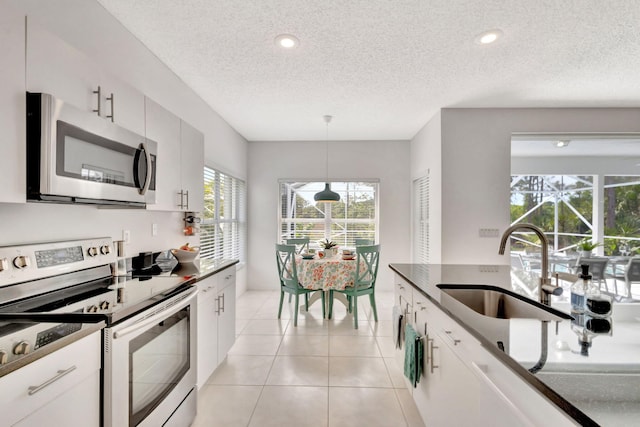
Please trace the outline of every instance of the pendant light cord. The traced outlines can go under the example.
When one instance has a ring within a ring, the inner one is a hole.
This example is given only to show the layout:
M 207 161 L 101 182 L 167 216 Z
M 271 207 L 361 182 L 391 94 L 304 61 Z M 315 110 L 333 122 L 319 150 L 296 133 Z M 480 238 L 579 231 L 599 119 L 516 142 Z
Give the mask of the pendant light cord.
M 326 115 L 322 117 L 325 119 L 326 127 L 326 181 L 328 184 L 329 180 L 329 138 L 328 140 L 329 124 L 332 119 L 332 115 Z

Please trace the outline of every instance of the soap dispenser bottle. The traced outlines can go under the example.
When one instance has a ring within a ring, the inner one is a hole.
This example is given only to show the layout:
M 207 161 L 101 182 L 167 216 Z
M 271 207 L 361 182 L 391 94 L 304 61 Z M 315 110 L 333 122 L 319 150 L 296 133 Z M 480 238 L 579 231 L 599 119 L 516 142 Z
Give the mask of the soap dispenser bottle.
M 589 265 L 584 264 L 580 266 L 582 271 L 579 277 L 580 277 L 571 287 L 571 311 L 577 313 L 583 313 L 585 310 L 586 300 L 586 296 L 591 286 L 591 282 L 592 276 L 588 273 Z

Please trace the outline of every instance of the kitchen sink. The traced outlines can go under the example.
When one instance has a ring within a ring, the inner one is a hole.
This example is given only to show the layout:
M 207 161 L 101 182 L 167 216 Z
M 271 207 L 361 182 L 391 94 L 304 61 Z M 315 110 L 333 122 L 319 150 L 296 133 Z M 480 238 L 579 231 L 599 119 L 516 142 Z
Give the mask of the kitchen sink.
M 484 316 L 497 319 L 535 319 L 543 321 L 558 321 L 572 319 L 570 315 L 500 287 L 488 285 L 457 285 L 441 284 L 436 286 L 441 290 L 441 304 L 455 313 L 460 311 L 460 303 L 477 313 Z
M 541 348 L 546 348 L 547 322 L 556 322 L 572 319 L 570 315 L 508 290 L 493 285 L 476 285 L 472 284 L 458 285 L 441 284 L 436 286 L 441 290 L 440 299 L 441 305 L 470 328 L 474 329 L 492 344 L 509 354 L 511 350 L 511 343 L 516 336 L 520 335 L 522 331 L 536 331 L 542 341 Z M 536 367 L 543 366 L 547 352 L 543 352 Z M 531 334 L 531 339 L 538 341 L 537 337 Z

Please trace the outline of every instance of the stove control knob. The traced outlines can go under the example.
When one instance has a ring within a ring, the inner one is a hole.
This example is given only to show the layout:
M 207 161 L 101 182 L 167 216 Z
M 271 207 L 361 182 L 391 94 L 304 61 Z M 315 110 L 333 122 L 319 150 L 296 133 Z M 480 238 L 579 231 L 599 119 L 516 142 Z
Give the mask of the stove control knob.
M 3 365 L 7 363 L 8 361 L 8 354 L 6 351 L 2 350 L 0 350 L 0 365 Z
M 110 305 L 110 302 L 108 301 L 102 301 L 99 306 L 99 307 L 101 310 L 105 310 L 109 309 Z
M 90 313 L 96 313 L 98 310 L 98 306 L 94 305 L 91 305 L 91 306 L 87 308 L 87 312 Z
M 0 272 L 4 271 L 8 269 L 8 260 L 5 258 L 0 258 Z
M 100 251 L 103 255 L 107 255 L 111 253 L 111 247 L 108 245 L 102 245 L 100 249 Z
M 28 267 L 30 265 L 30 261 L 29 257 L 25 255 L 21 255 L 14 258 L 13 263 L 16 268 L 21 269 Z
M 13 353 L 16 355 L 24 355 L 28 354 L 31 350 L 31 348 L 30 344 L 26 341 L 22 341 L 15 345 L 13 349 Z
M 98 255 L 98 251 L 97 247 L 92 247 L 88 248 L 87 252 L 90 257 L 94 257 Z

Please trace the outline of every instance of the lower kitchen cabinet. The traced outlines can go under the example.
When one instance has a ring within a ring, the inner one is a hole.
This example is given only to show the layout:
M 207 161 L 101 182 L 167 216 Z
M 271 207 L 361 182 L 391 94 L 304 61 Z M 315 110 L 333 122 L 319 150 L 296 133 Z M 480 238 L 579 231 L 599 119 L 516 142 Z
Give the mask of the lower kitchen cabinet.
M 197 283 L 198 290 L 197 333 L 197 381 L 198 389 L 202 387 L 217 366 L 218 360 L 218 326 L 217 297 L 216 276 L 211 276 L 202 280 Z
M 2 416 L 2 425 L 25 427 L 47 426 L 88 427 L 100 425 L 100 380 L 101 358 L 101 332 L 98 331 L 0 378 L 0 412 Z
M 197 285 L 199 292 L 198 298 L 197 329 L 197 380 L 198 388 L 202 387 L 216 368 L 224 359 L 235 341 L 236 288 L 235 279 L 235 265 L 214 275 L 199 281 Z
M 219 287 L 218 296 L 218 363 L 222 362 L 235 342 L 236 332 L 235 328 L 236 308 L 236 294 L 235 271 L 235 266 L 217 274 Z
M 445 426 L 487 426 L 498 427 L 551 425 L 556 426 L 568 426 L 575 425 L 574 421 L 537 391 L 501 361 L 492 355 L 473 335 L 415 288 L 412 296 L 406 296 L 406 289 L 411 285 L 396 275 L 395 286 L 395 303 L 401 304 L 409 322 L 424 339 L 424 354 L 422 378 L 415 389 L 407 382 L 407 386 L 426 425 L 434 427 Z M 404 359 L 404 348 L 396 354 L 401 370 Z

